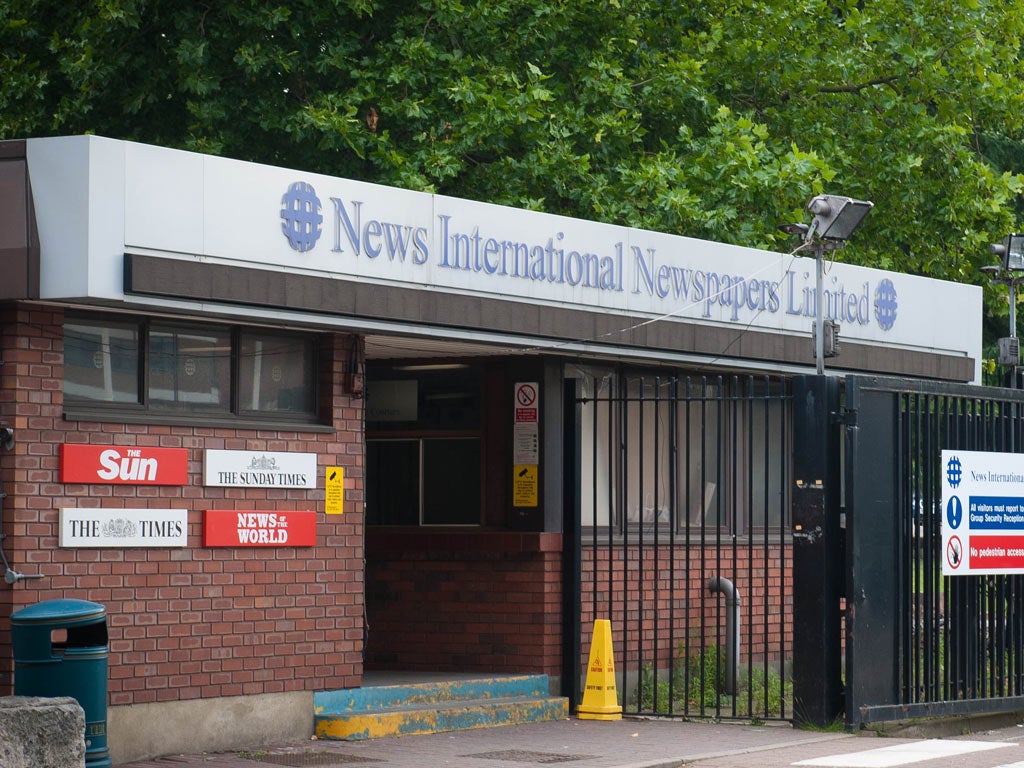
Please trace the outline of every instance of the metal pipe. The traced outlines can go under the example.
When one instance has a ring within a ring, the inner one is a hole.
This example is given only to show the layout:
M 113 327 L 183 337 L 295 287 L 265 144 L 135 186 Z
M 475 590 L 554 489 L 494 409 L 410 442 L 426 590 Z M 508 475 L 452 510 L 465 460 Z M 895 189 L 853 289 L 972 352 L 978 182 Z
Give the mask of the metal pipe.
M 824 322 L 823 269 L 824 243 L 819 241 L 815 243 L 816 273 L 815 308 L 815 348 L 816 370 L 817 375 L 824 375 Z
M 726 677 L 725 681 L 726 693 L 735 696 L 737 692 L 737 685 L 740 649 L 740 610 L 741 600 L 740 595 L 734 584 L 729 579 L 719 576 L 708 579 L 707 586 L 709 591 L 723 593 L 726 597 L 726 603 L 728 608 L 726 618 L 726 633 L 727 637 L 726 652 Z
M 25 579 L 43 578 L 43 574 L 24 574 L 13 569 L 6 557 L 3 547 L 5 536 L 2 531 L 3 521 L 3 507 L 6 494 L 3 490 L 2 477 L 0 475 L 0 559 L 4 572 L 4 582 L 8 585 L 12 586 Z M 0 450 L 12 451 L 14 447 L 14 433 L 12 428 L 4 421 L 0 426 Z

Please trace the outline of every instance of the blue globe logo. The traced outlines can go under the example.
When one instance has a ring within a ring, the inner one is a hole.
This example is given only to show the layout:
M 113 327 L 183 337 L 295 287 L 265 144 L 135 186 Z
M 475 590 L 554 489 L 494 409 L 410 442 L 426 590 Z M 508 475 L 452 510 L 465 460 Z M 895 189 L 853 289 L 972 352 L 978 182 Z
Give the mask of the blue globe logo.
M 880 327 L 886 331 L 890 330 L 895 323 L 898 307 L 896 290 L 890 279 L 884 278 L 878 284 L 875 292 L 874 307 L 875 315 Z
M 952 456 L 947 463 L 946 473 L 947 481 L 952 488 L 958 487 L 962 479 L 962 465 L 957 456 Z
M 321 203 L 312 185 L 304 182 L 293 182 L 282 198 L 282 209 L 280 215 L 282 219 L 282 230 L 292 249 L 301 252 L 309 251 L 314 247 L 321 234 L 323 218 L 321 211 Z

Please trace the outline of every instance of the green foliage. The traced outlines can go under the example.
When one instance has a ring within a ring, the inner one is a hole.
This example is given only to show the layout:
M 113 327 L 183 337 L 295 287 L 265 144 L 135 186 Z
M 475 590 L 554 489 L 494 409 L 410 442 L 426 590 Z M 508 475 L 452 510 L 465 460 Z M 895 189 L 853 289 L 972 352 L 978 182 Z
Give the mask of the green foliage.
M 0 9 L 0 138 L 89 132 L 725 242 L 779 250 L 790 247 L 775 225 L 806 218 L 803 204 L 822 190 L 872 200 L 877 207 L 838 259 L 981 285 L 988 244 L 1021 228 L 1024 100 L 1019 42 L 1024 32 L 1024 1 L 803 0 L 677 4 L 583 0 L 574 3 L 359 0 L 228 0 L 204 4 L 161 0 L 102 0 L 71 4 L 54 0 L 8 0 Z M 986 337 L 1006 327 L 1005 292 L 988 286 Z
M 747 718 L 757 721 L 768 718 L 777 718 L 792 711 L 792 683 L 788 679 L 784 682 L 778 673 L 768 667 L 760 666 L 750 670 L 742 665 L 737 682 L 738 689 L 735 698 L 725 691 L 725 651 L 715 644 L 696 650 L 686 657 L 684 648 L 681 644 L 670 676 L 658 676 L 650 665 L 645 666 L 631 704 L 636 711 L 660 714 L 680 714 L 692 717 L 712 717 L 721 716 Z

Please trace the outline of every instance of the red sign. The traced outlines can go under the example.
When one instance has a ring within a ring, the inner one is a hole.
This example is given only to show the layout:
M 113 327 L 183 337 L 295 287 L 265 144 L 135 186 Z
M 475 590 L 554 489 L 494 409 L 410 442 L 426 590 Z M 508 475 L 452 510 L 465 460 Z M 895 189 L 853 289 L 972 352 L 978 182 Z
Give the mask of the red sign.
M 98 446 L 79 444 L 63 444 L 60 448 L 60 482 L 69 483 L 122 484 L 141 485 L 186 485 L 188 470 L 188 450 L 183 448 L 163 448 L 120 446 Z
M 516 403 L 517 407 L 526 407 L 531 406 L 536 402 L 537 396 L 537 391 L 535 385 L 528 383 L 521 383 L 516 385 Z
M 1013 535 L 972 535 L 969 540 L 969 563 L 971 569 L 989 569 L 1001 571 L 1024 568 L 1024 537 Z
M 316 546 L 316 511 L 288 511 L 206 510 L 204 517 L 203 545 L 209 547 L 227 546 L 236 547 L 305 546 Z

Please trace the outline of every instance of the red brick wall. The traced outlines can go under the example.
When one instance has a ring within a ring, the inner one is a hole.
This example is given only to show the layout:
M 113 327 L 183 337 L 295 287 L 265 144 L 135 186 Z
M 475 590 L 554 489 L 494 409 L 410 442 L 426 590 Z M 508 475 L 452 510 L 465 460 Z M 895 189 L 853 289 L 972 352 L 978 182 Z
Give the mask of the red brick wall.
M 323 335 L 321 402 L 333 417 L 334 432 L 64 421 L 62 405 L 62 310 L 11 304 L 0 306 L 0 419 L 15 427 L 15 451 L 0 453 L 0 472 L 7 495 L 3 508 L 4 549 L 14 570 L 46 576 L 0 590 L 0 695 L 11 693 L 13 668 L 9 619 L 11 612 L 43 600 L 74 597 L 106 605 L 109 631 L 109 704 L 117 705 L 358 686 L 362 670 L 363 606 L 363 473 L 362 402 L 342 391 L 352 336 Z M 320 467 L 341 466 L 345 469 L 345 514 L 323 515 L 323 478 L 317 490 L 210 488 L 202 486 L 202 451 L 207 448 L 317 453 Z M 189 543 L 186 549 L 133 548 L 63 549 L 58 547 L 59 507 L 188 507 Z M 189 449 L 189 485 L 182 487 L 110 485 L 63 485 L 59 480 L 59 446 L 66 442 Z M 317 510 L 316 547 L 274 548 L 203 548 L 201 532 L 203 509 Z
M 718 574 L 732 581 L 740 595 L 741 660 L 783 662 L 792 658 L 792 547 L 725 545 L 720 549 L 681 545 L 609 546 L 606 542 L 595 549 L 584 543 L 583 552 L 582 646 L 584 670 L 595 619 L 610 619 L 617 669 L 639 670 L 644 663 L 667 669 L 680 652 L 700 653 L 703 646 L 726 645 L 726 596 L 708 591 L 707 581 Z
M 366 669 L 416 669 L 428 671 L 534 672 L 561 675 L 561 536 L 556 534 L 403 531 L 372 527 L 367 534 L 367 612 L 370 625 Z M 791 552 L 788 547 L 752 548 L 723 549 L 728 559 L 716 561 L 714 549 L 705 550 L 702 565 L 700 547 L 599 548 L 596 581 L 593 549 L 584 545 L 581 648 L 584 678 L 594 618 L 611 619 L 617 668 L 634 670 L 657 661 L 666 669 L 683 647 L 699 654 L 706 645 L 725 643 L 725 596 L 707 591 L 707 579 L 718 573 L 732 580 L 741 595 L 741 657 L 783 663 L 792 656 L 792 599 Z
M 403 531 L 372 527 L 367 534 L 367 607 L 369 624 L 366 669 L 393 669 L 433 671 L 477 671 L 491 673 L 544 673 L 555 676 L 561 673 L 561 564 L 562 536 L 557 534 L 464 531 Z

